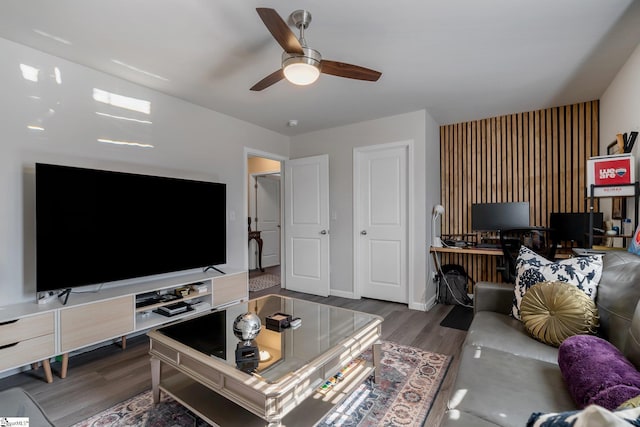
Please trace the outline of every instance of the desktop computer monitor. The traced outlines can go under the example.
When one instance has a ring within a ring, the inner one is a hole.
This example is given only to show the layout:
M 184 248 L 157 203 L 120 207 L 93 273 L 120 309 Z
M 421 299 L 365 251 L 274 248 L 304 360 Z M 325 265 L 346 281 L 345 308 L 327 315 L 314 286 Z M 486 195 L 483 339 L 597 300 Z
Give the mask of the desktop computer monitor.
M 472 230 L 478 232 L 496 232 L 505 229 L 530 227 L 529 206 L 529 202 L 510 202 L 508 203 L 484 203 L 472 204 L 472 208 L 471 212 L 472 218 Z
M 551 213 L 550 218 L 549 227 L 555 231 L 555 235 L 558 242 L 575 242 L 578 247 L 585 247 L 588 242 L 589 230 L 589 213 Z M 601 235 L 603 226 L 603 212 L 593 213 L 593 225 L 595 234 Z

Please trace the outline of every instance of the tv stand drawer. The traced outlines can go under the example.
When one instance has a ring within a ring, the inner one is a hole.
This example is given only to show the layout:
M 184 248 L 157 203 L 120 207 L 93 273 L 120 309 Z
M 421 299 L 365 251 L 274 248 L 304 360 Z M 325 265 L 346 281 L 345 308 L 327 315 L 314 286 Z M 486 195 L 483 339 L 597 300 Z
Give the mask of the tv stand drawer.
M 15 367 L 26 365 L 26 364 L 46 359 L 55 353 L 55 343 L 53 330 L 51 334 L 41 336 L 20 341 L 14 343 L 6 344 L 6 347 L 0 347 L 0 371 Z
M 134 315 L 135 309 L 134 296 L 130 295 L 122 297 L 81 305 L 60 310 L 60 351 L 64 353 L 83 347 L 131 333 L 134 329 Z
M 214 278 L 213 283 L 213 303 L 215 307 L 223 306 L 233 302 L 240 301 L 248 299 L 248 276 L 246 272 L 235 274 L 231 274 Z
M 54 333 L 54 312 L 50 312 L 32 316 L 20 318 L 0 323 L 0 347 L 17 342 L 37 337 Z
M 0 372 L 9 369 L 45 359 L 55 354 L 55 311 L 11 319 L 0 323 Z

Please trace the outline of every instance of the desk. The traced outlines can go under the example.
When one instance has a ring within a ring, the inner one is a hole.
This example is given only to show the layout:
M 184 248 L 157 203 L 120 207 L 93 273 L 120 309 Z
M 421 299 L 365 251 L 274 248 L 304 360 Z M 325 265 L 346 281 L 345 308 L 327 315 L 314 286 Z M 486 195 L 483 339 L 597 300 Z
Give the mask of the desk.
M 506 268 L 502 249 L 476 248 L 475 247 L 463 248 L 441 247 L 430 247 L 429 251 L 432 255 L 437 272 L 441 275 L 440 266 L 441 264 L 437 254 L 444 254 L 461 255 L 463 259 L 459 258 L 456 262 L 464 267 L 468 275 L 477 281 L 485 280 L 498 282 L 502 269 Z M 555 259 L 561 259 L 570 258 L 572 253 L 556 253 Z M 479 256 L 488 257 L 481 262 L 473 260 L 473 256 Z
M 430 247 L 430 251 L 435 258 L 436 253 L 448 253 L 463 254 L 476 255 L 499 256 L 503 256 L 502 249 L 475 248 L 474 247 L 464 248 L 438 247 Z
M 485 280 L 492 281 L 498 281 L 497 273 L 503 264 L 503 253 L 502 249 L 477 248 L 473 247 L 466 248 L 436 247 L 431 246 L 429 250 L 432 255 L 435 267 L 438 274 L 443 274 L 440 270 L 441 263 L 438 257 L 441 254 L 445 254 L 460 255 L 466 259 L 460 259 L 456 262 L 464 267 L 470 277 L 475 281 L 481 281 Z M 485 256 L 490 258 L 481 261 L 474 260 L 475 256 Z M 496 273 L 494 271 L 494 266 Z
M 573 255 L 578 256 L 598 255 L 599 254 L 603 255 L 611 251 L 627 251 L 626 248 L 604 246 L 594 245 L 591 249 L 579 248 L 572 248 Z

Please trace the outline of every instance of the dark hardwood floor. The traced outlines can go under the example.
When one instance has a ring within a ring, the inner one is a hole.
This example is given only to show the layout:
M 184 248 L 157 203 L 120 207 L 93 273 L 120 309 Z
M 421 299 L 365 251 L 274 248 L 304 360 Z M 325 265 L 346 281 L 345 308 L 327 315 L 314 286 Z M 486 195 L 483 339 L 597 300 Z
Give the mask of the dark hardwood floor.
M 58 427 L 69 426 L 150 388 L 150 373 L 148 353 L 148 341 L 145 334 L 127 339 L 127 347 L 124 351 L 116 344 L 105 346 L 70 358 L 67 378 L 63 380 L 54 374 L 54 382 L 48 385 L 43 379 L 42 369 L 28 371 L 0 379 L 0 391 L 18 385 L 32 394 Z M 337 297 L 324 298 L 285 290 L 275 287 L 250 294 L 251 298 L 274 293 L 381 315 L 385 319 L 382 326 L 383 339 L 406 345 L 453 356 L 453 360 L 440 391 L 424 426 L 439 426 L 458 368 L 460 348 L 467 332 L 438 326 L 453 306 L 437 305 L 428 312 L 409 310 L 406 305 L 368 299 L 354 300 Z M 56 375 L 61 365 L 58 361 L 51 365 Z

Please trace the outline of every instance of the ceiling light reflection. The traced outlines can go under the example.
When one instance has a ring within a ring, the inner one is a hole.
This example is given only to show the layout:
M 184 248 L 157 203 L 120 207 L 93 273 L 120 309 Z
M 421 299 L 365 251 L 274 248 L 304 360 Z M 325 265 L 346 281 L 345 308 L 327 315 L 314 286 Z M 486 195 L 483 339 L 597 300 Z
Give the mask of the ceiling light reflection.
M 131 65 L 123 62 L 116 59 L 112 59 L 112 62 L 116 64 L 120 65 L 134 71 L 145 75 L 151 77 L 164 81 L 168 82 L 170 80 L 169 79 L 147 71 L 141 69 Z
M 93 90 L 93 99 L 97 101 L 117 107 L 139 112 L 146 114 L 150 114 L 150 101 L 143 100 L 113 93 L 101 89 L 95 88 Z
M 55 79 L 56 83 L 60 85 L 61 83 L 62 85 L 61 74 L 60 70 L 58 67 L 54 67 L 54 71 Z
M 482 351 L 481 347 L 476 347 L 476 349 L 474 353 L 474 358 L 477 359 L 481 358 L 482 352 Z
M 449 409 L 455 409 L 463 400 L 468 392 L 468 389 L 459 389 L 455 391 L 454 392 L 451 397 L 448 404 Z
M 446 417 L 447 415 L 449 419 L 454 420 L 459 420 L 461 415 L 459 410 L 458 410 L 451 409 L 446 412 Z
M 40 70 L 36 68 L 25 64 L 20 64 L 20 68 L 23 78 L 26 80 L 34 82 L 38 82 L 39 71 Z
M 33 29 L 33 32 L 40 35 L 44 37 L 46 37 L 60 43 L 68 45 L 69 45 L 73 44 L 69 41 L 60 37 L 55 36 L 38 29 Z
M 96 112 L 96 114 L 101 116 L 122 120 L 131 121 L 144 124 L 152 124 L 152 121 L 145 120 L 141 120 L 122 116 L 118 116 L 109 114 L 108 113 Z
M 265 362 L 271 360 L 272 357 L 268 350 L 260 350 L 259 353 L 259 358 L 260 362 Z
M 143 148 L 153 148 L 155 147 L 151 144 L 141 143 L 137 142 L 123 141 L 114 140 L 101 138 L 98 138 L 97 141 L 99 142 L 117 145 L 121 145 L 138 147 Z
M 27 127 L 29 130 L 40 131 L 44 131 L 45 129 L 43 127 L 35 125 L 27 125 Z

